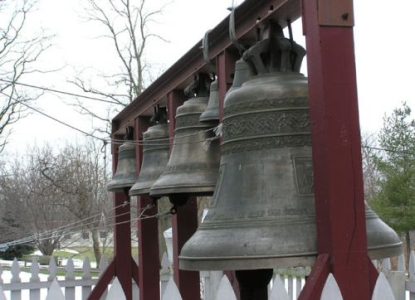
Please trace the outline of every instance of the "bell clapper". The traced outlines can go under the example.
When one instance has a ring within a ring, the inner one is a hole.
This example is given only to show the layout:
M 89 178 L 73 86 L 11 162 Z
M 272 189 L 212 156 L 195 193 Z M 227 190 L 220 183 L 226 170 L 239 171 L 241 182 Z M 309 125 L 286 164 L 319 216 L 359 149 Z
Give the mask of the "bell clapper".
M 241 300 L 268 300 L 268 285 L 272 279 L 273 273 L 273 269 L 259 269 L 257 270 L 238 270 L 235 272 L 240 288 L 240 292 Z

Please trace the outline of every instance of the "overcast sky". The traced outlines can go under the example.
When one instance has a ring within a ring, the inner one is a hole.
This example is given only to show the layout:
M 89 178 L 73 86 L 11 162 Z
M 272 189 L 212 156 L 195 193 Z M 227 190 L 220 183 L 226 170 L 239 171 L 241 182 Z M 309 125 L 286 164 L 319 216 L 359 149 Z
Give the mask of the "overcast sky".
M 355 42 L 361 128 L 362 132 L 377 132 L 381 126 L 384 114 L 389 113 L 403 101 L 407 101 L 411 107 L 415 108 L 415 77 L 413 73 L 415 69 L 415 57 L 412 53 L 415 46 L 415 19 L 412 15 L 415 10 L 415 1 L 411 0 L 361 0 L 355 2 Z M 25 78 L 23 82 L 75 92 L 67 82 L 78 71 L 109 70 L 113 69 L 111 45 L 105 40 L 94 38 L 100 31 L 99 27 L 80 18 L 85 1 L 79 0 L 41 0 L 38 10 L 30 16 L 32 30 L 42 27 L 57 35 L 53 46 L 44 57 L 42 63 L 48 67 L 66 67 L 56 74 Z M 166 69 L 201 39 L 206 31 L 214 27 L 230 13 L 225 9 L 231 5 L 232 0 L 175 0 L 173 4 L 169 5 L 155 28 L 169 43 L 161 44 L 155 42 L 149 45 L 148 58 L 156 67 Z M 14 126 L 8 150 L 25 149 L 27 144 L 41 143 L 45 140 L 55 143 L 61 143 L 66 140 L 83 140 L 82 135 L 34 113 Z M 45 94 L 36 106 L 49 114 L 88 132 L 93 124 L 91 120 L 76 113 L 66 103 L 71 99 L 51 94 Z M 300 24 L 293 24 L 296 41 L 304 45 Z

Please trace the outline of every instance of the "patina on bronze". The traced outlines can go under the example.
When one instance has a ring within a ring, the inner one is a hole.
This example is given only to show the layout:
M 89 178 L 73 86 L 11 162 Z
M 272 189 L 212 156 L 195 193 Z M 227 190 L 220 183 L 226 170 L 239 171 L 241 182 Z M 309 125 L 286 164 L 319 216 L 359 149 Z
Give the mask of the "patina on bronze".
M 167 112 L 166 107 L 159 107 L 154 117 L 152 118 L 156 124 L 148 128 L 148 130 L 143 133 L 143 154 L 141 170 L 137 180 L 129 191 L 129 196 L 134 196 L 146 194 L 149 194 L 151 187 L 160 176 L 165 169 L 167 165 L 169 157 L 169 126 L 167 120 Z
M 128 126 L 127 131 L 126 140 L 119 148 L 117 168 L 112 180 L 108 183 L 107 188 L 108 191 L 124 191 L 130 189 L 133 185 L 136 180 L 137 176 L 136 167 L 136 147 L 132 141 L 133 137 L 133 128 Z
M 244 53 L 244 58 L 250 65 L 255 75 L 250 77 L 241 87 L 227 95 L 224 105 L 222 153 L 219 178 L 208 214 L 196 232 L 183 247 L 180 254 L 180 268 L 187 270 L 236 270 L 267 269 L 279 266 L 299 266 L 312 265 L 317 254 L 314 197 L 314 188 L 311 152 L 311 138 L 308 99 L 308 86 L 306 77 L 299 73 L 301 62 L 305 53 L 304 49 L 291 40 L 283 37 L 281 28 L 274 24 L 266 37 Z M 383 222 L 366 206 L 367 239 L 369 254 L 372 258 L 379 258 L 400 255 L 401 251 L 401 241 L 395 232 Z
M 199 122 L 200 115 L 205 111 L 207 105 L 211 80 L 209 76 L 205 74 L 200 74 L 195 82 L 186 89 L 186 94 L 192 97 L 181 106 L 177 108 L 175 133 L 172 150 L 168 164 L 165 170 L 159 178 L 152 186 L 149 193 L 153 197 L 169 196 L 170 200 L 175 199 L 184 199 L 183 194 L 186 196 L 193 195 L 207 195 L 213 193 L 217 179 L 220 157 L 219 140 L 215 139 L 215 135 L 213 129 L 217 122 Z

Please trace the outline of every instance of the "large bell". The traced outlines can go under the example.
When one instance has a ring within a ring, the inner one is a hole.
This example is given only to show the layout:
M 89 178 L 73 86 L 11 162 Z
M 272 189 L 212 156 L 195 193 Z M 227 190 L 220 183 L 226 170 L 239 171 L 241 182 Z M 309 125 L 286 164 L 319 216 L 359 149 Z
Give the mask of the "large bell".
M 180 268 L 187 270 L 239 270 L 268 269 L 279 266 L 299 266 L 312 265 L 317 254 L 313 177 L 307 80 L 299 71 L 302 59 L 305 53 L 303 48 L 281 36 L 283 31 L 279 30 L 246 51 L 244 57 L 252 66 L 256 75 L 251 77 L 238 89 L 227 95 L 224 106 L 222 153 L 219 178 L 207 216 L 196 232 L 183 247 L 180 254 Z M 389 227 L 366 205 L 367 238 L 369 254 L 372 258 L 379 258 L 400 255 L 401 251 L 401 241 L 395 232 Z
M 199 119 L 201 114 L 205 111 L 208 101 L 210 78 L 201 73 L 198 79 L 190 86 L 186 90 L 188 95 L 196 95 L 177 108 L 176 117 L 176 125 L 172 151 L 168 164 L 165 170 L 158 180 L 154 183 L 150 190 L 150 195 L 156 197 L 169 195 L 171 201 L 174 195 L 182 194 L 203 195 L 213 193 L 217 179 L 220 157 L 219 140 L 215 138 L 213 130 L 216 122 L 212 123 L 200 122 Z
M 149 193 L 151 187 L 160 176 L 165 169 L 167 165 L 169 157 L 169 127 L 167 121 L 167 115 L 166 108 L 162 106 L 156 114 L 158 124 L 150 127 L 143 135 L 143 157 L 141 169 L 138 179 L 129 192 L 130 197 Z
M 128 127 L 127 132 L 127 136 L 129 140 L 125 141 L 119 148 L 118 161 L 116 172 L 112 180 L 108 183 L 107 188 L 108 191 L 118 191 L 127 190 L 131 188 L 136 180 L 137 176 L 136 167 L 136 147 L 132 141 L 131 142 L 133 132 L 132 127 Z

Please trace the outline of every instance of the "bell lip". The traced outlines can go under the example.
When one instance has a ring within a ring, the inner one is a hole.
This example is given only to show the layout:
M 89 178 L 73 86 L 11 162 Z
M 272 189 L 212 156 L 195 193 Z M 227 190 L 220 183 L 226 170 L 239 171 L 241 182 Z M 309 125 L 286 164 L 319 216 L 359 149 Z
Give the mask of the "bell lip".
M 172 186 L 170 187 L 165 187 L 153 189 L 152 187 L 150 190 L 150 196 L 154 196 L 159 197 L 168 196 L 174 194 L 187 194 L 197 196 L 212 196 L 215 188 L 215 186 L 207 187 L 208 186 L 201 187 L 188 186 L 190 187 L 183 186 L 177 187 Z
M 146 187 L 133 189 L 133 186 L 129 191 L 129 196 L 137 196 L 141 195 L 148 194 L 150 193 L 150 189 L 151 185 L 150 187 Z
M 214 110 L 210 110 L 208 111 L 204 111 L 206 112 L 202 113 L 199 119 L 200 122 L 206 122 L 215 121 L 219 121 L 219 111 L 217 114 Z
M 268 255 L 266 256 L 246 256 L 224 257 L 190 257 L 179 255 L 179 268 L 185 270 L 197 271 L 204 270 L 210 271 L 217 270 L 237 270 L 260 269 L 266 269 L 274 266 L 274 268 L 283 267 L 300 267 L 313 266 L 317 256 L 317 253 L 305 253 L 301 254 L 297 254 L 294 256 L 278 256 L 273 257 Z M 402 242 L 386 246 L 382 245 L 375 247 L 368 248 L 368 254 L 371 260 L 398 256 L 402 254 Z
M 253 256 L 245 257 L 241 256 L 235 257 L 225 257 L 221 258 L 201 257 L 196 258 L 179 256 L 179 269 L 195 271 L 205 270 L 209 271 L 220 270 L 240 270 L 263 269 L 268 269 L 274 266 L 275 268 L 282 267 L 296 267 L 313 266 L 317 255 L 316 253 L 308 253 L 303 256 L 271 257 L 269 256 Z
M 400 256 L 403 252 L 402 246 L 403 242 L 396 242 L 398 243 L 387 245 L 388 246 L 382 245 L 381 245 L 374 247 L 368 247 L 368 254 L 369 256 L 372 260 L 377 259 L 382 259 L 390 257 Z

